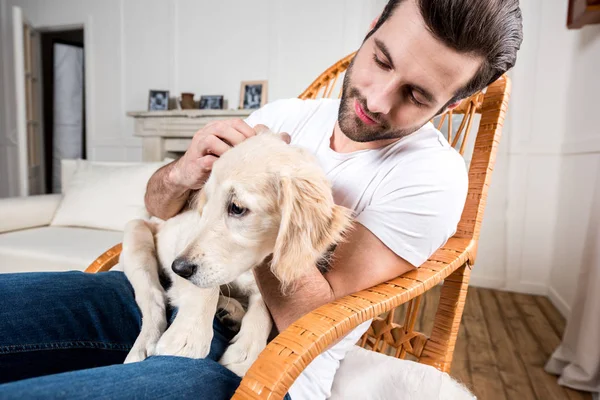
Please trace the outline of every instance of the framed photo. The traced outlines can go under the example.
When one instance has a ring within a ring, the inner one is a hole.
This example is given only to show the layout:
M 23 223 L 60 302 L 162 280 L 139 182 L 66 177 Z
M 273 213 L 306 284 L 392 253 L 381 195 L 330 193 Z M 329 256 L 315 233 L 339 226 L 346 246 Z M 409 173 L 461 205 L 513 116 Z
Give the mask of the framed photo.
M 600 0 L 569 0 L 568 4 L 567 27 L 570 29 L 579 29 L 586 25 L 596 24 L 600 23 Z
M 265 105 L 267 101 L 267 97 L 268 89 L 267 80 L 263 81 L 244 81 L 241 83 L 240 98 L 240 102 L 239 109 L 257 109 Z
M 224 95 L 207 95 L 200 97 L 199 105 L 199 109 L 223 109 L 224 101 Z
M 148 111 L 165 111 L 169 109 L 169 91 L 161 90 L 150 90 L 149 93 Z

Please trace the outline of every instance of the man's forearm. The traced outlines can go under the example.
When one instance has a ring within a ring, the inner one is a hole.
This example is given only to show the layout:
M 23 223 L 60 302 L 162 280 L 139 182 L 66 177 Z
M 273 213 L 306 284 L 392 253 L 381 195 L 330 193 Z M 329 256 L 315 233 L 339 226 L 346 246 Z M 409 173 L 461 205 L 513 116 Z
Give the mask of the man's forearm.
M 170 218 L 177 214 L 184 206 L 190 194 L 190 190 L 175 183 L 172 178 L 172 171 L 176 162 L 172 162 L 157 171 L 150 179 L 147 186 L 145 197 L 145 204 L 147 209 L 150 214 L 165 220 Z
M 328 282 L 315 266 L 312 272 L 301 280 L 290 292 L 283 295 L 280 290 L 280 282 L 272 273 L 269 268 L 268 263 L 266 263 L 255 269 L 255 277 L 264 300 L 272 316 L 279 333 L 291 324 L 304 315 L 317 308 L 334 300 L 334 294 Z

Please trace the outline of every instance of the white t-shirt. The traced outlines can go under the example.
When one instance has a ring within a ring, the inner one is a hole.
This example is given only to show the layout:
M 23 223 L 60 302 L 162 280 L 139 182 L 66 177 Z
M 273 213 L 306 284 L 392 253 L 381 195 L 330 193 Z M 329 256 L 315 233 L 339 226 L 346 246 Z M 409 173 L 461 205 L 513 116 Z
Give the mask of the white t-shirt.
M 423 263 L 454 234 L 462 212 L 468 188 L 467 170 L 464 160 L 449 144 L 442 134 L 429 122 L 416 132 L 393 143 L 377 149 L 356 151 L 349 153 L 338 153 L 330 148 L 330 141 L 338 115 L 340 101 L 331 99 L 309 100 L 290 99 L 274 101 L 255 112 L 245 120 L 249 125 L 264 124 L 275 132 L 287 132 L 292 136 L 291 144 L 306 148 L 315 154 L 331 183 L 336 204 L 355 210 L 356 220 L 374 234 L 389 248 L 405 260 L 417 267 Z M 367 321 L 350 332 L 344 339 L 316 358 L 293 384 L 289 392 L 293 400 L 329 398 L 333 378 L 341 360 L 368 328 L 371 321 Z

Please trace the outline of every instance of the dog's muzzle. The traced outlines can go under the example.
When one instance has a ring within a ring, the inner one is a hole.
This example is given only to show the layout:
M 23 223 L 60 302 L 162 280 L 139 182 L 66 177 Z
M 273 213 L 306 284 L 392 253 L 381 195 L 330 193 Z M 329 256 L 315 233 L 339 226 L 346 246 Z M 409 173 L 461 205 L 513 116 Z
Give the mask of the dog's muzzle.
M 178 275 L 186 279 L 190 278 L 197 270 L 197 265 L 185 258 L 176 258 L 172 264 L 172 270 Z

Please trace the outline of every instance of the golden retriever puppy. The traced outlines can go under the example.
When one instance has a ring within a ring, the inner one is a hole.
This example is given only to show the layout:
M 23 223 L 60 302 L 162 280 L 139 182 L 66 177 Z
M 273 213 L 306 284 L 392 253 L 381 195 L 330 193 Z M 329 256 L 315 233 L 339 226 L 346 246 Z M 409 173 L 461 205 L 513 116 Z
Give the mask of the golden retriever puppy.
M 175 355 L 201 359 L 208 354 L 213 334 L 212 321 L 218 308 L 223 308 L 235 319 L 241 317 L 241 328 L 219 362 L 242 377 L 265 346 L 272 326 L 271 318 L 254 279 L 252 269 L 265 261 L 270 262 L 271 271 L 279 280 L 283 291 L 292 290 L 295 282 L 322 260 L 328 249 L 342 240 L 343 233 L 351 224 L 350 210 L 334 204 L 330 184 L 315 158 L 308 151 L 287 144 L 277 135 L 266 131 L 243 142 L 222 155 L 214 165 L 209 179 L 193 201 L 191 209 L 159 224 L 138 220 L 129 223 L 125 230 L 120 262 L 135 291 L 136 300 L 142 313 L 142 330 L 125 362 L 139 361 L 151 355 Z M 167 301 L 178 309 L 176 317 L 168 329 L 165 312 Z M 221 285 L 228 285 L 225 293 L 247 304 L 246 313 L 240 312 L 239 302 L 219 296 Z M 171 285 L 166 292 L 160 282 L 161 272 L 170 279 Z

